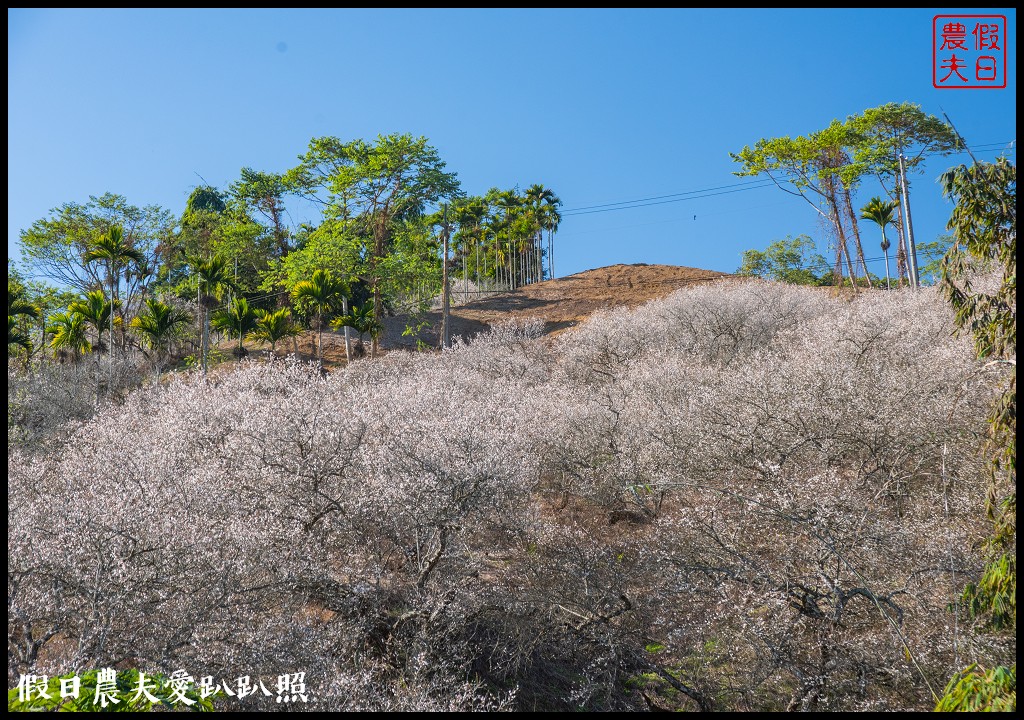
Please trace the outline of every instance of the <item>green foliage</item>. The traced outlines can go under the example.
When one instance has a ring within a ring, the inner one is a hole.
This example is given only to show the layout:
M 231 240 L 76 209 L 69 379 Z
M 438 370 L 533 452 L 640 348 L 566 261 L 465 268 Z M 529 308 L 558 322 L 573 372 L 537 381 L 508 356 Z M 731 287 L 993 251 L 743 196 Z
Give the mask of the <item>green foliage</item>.
M 958 140 L 955 132 L 945 122 L 923 112 L 918 104 L 906 103 L 889 103 L 865 110 L 862 114 L 848 117 L 846 123 L 854 139 L 853 158 L 867 170 L 879 176 L 879 180 L 894 179 L 898 176 L 898 156 L 903 152 L 907 171 L 911 171 L 922 163 L 927 155 L 938 154 L 947 154 L 957 148 Z
M 213 328 L 221 332 L 227 333 L 229 337 L 238 338 L 241 344 L 241 339 L 255 327 L 256 315 L 250 307 L 248 301 L 244 298 L 235 298 L 228 307 L 218 311 L 213 314 L 211 323 Z
M 9 323 L 8 342 L 8 351 L 10 356 L 10 349 L 12 345 L 21 348 L 30 355 L 33 349 L 33 346 L 29 337 L 26 333 L 18 328 L 17 323 L 17 319 L 9 314 L 8 319 Z
M 285 209 L 283 198 L 292 190 L 292 181 L 285 175 L 259 171 L 246 167 L 241 170 L 241 179 L 230 187 L 233 199 L 238 203 L 241 214 L 265 228 L 273 242 L 273 252 L 279 257 L 285 257 L 291 250 L 290 239 L 291 235 L 283 220 Z
M 187 293 L 189 286 L 189 270 L 195 258 L 224 257 L 232 271 L 232 278 L 242 292 L 254 292 L 259 286 L 262 273 L 266 271 L 272 259 L 279 255 L 273 232 L 250 216 L 250 208 L 241 198 L 226 195 L 208 185 L 193 190 L 181 219 L 179 232 L 161 250 L 160 286 L 179 294 Z
M 1015 393 L 1016 309 L 1016 166 L 1001 158 L 995 163 L 985 163 L 955 168 L 942 175 L 945 193 L 956 201 L 948 227 L 953 233 L 955 243 L 946 255 L 943 263 L 942 291 L 955 310 L 955 322 L 960 329 L 970 331 L 979 358 L 1005 364 L 1009 369 L 1008 382 L 990 417 L 990 445 L 992 450 L 993 482 L 989 495 L 989 510 L 997 526 L 997 537 L 1004 543 L 1012 540 L 1015 530 L 1016 399 Z M 973 287 L 970 270 L 976 266 L 997 268 L 1000 275 L 997 287 L 978 291 Z
M 35 319 L 39 319 L 40 315 L 40 309 L 26 298 L 27 292 L 25 287 L 19 283 L 8 280 L 8 312 L 9 316 L 21 315 Z
M 139 316 L 132 319 L 130 324 L 140 335 L 145 346 L 155 349 L 163 349 L 179 328 L 191 321 L 191 316 L 186 311 L 178 309 L 153 298 L 146 298 L 145 309 Z
M 977 712 L 982 711 L 997 712 L 1002 711 L 1011 712 L 1016 710 L 1016 664 L 1009 667 L 999 666 L 988 670 L 976 664 L 972 664 L 951 679 L 945 689 L 943 696 L 935 707 L 936 712 Z
M 336 328 L 351 327 L 358 333 L 361 341 L 363 335 L 368 334 L 372 337 L 379 336 L 383 330 L 383 325 L 375 319 L 372 302 L 367 302 L 359 306 L 353 305 L 348 314 L 336 318 L 331 324 Z
M 323 315 L 339 307 L 343 296 L 347 295 L 348 289 L 345 283 L 337 279 L 327 270 L 318 269 L 314 271 L 309 279 L 298 282 L 292 289 L 292 298 L 298 305 L 307 304 L 319 315 Z
M 833 121 L 826 129 L 803 136 L 793 137 L 764 138 L 757 141 L 753 148 L 746 146 L 738 153 L 729 153 L 733 160 L 741 164 L 741 170 L 732 173 L 741 177 L 751 177 L 763 174 L 775 181 L 781 188 L 808 199 L 805 192 L 809 190 L 821 196 L 827 196 L 834 190 L 829 186 L 837 179 L 843 186 L 850 187 L 866 169 L 859 163 L 852 162 L 844 151 L 853 144 L 855 138 L 848 127 L 838 121 Z M 782 184 L 789 183 L 789 190 Z
M 156 698 L 156 703 L 138 691 L 140 676 L 139 670 L 130 669 L 117 671 L 115 683 L 117 704 L 109 702 L 104 706 L 97 693 L 99 670 L 83 671 L 76 676 L 80 679 L 78 697 L 61 698 L 61 679 L 73 679 L 75 675 L 70 674 L 48 678 L 45 690 L 46 698 L 33 691 L 30 699 L 20 700 L 18 688 L 10 689 L 8 695 L 8 712 L 144 712 L 159 708 L 167 710 L 186 710 L 196 712 L 213 712 L 214 708 L 211 698 L 203 698 L 193 685 L 181 693 L 194 704 L 186 704 L 171 691 L 170 678 L 161 674 L 145 674 L 145 681 L 149 694 Z
M 203 185 L 195 188 L 186 201 L 186 215 L 201 212 L 206 212 L 223 213 L 226 209 L 225 199 L 224 194 L 213 187 L 208 185 Z
M 1014 630 L 1016 622 L 1016 567 L 1015 550 L 1016 500 L 1016 397 L 1015 386 L 1016 320 L 1016 166 L 1002 157 L 994 163 L 982 163 L 950 169 L 941 178 L 945 194 L 956 202 L 949 224 L 955 243 L 943 259 L 941 289 L 954 309 L 956 326 L 972 334 L 978 357 L 1008 370 L 1004 387 L 989 416 L 990 478 L 986 505 L 995 530 L 988 543 L 990 558 L 980 581 L 965 588 L 964 603 L 973 616 L 986 618 L 994 630 Z M 1015 665 L 1010 675 L 1004 667 L 988 672 L 970 673 L 952 681 L 942 702 L 958 709 L 1001 709 L 1015 705 Z M 972 269 L 996 269 L 999 278 L 993 288 L 975 289 Z
M 266 342 L 271 344 L 272 352 L 276 347 L 276 342 L 284 338 L 301 335 L 302 331 L 292 320 L 291 311 L 287 308 L 282 308 L 276 311 L 270 311 L 258 309 L 255 312 L 257 318 L 254 329 L 248 335 L 249 339 L 259 342 Z
M 941 177 L 945 194 L 956 202 L 948 227 L 953 233 L 956 244 L 947 256 L 944 270 L 943 289 L 957 312 L 957 324 L 962 328 L 971 328 L 979 358 L 1002 357 L 1015 352 L 1016 190 L 1015 166 L 1002 157 L 995 163 L 985 163 L 954 168 Z M 973 292 L 967 276 L 970 261 L 977 263 L 992 262 L 1002 270 L 1001 285 L 993 292 Z
M 900 153 L 910 153 L 906 163 L 911 169 L 921 162 L 927 153 L 948 152 L 955 146 L 955 134 L 948 127 L 933 117 L 925 115 L 917 105 L 890 103 L 850 117 L 844 122 L 835 120 L 822 130 L 797 137 L 764 138 L 736 153 L 729 154 L 742 167 L 734 174 L 741 177 L 767 176 L 785 191 L 803 198 L 830 222 L 835 232 L 839 260 L 845 253 L 851 280 L 855 271 L 852 260 L 844 247 L 846 240 L 853 239 L 862 272 L 871 283 L 850 198 L 851 192 L 864 175 L 874 174 L 893 198 L 896 190 L 884 184 L 897 176 Z M 883 247 L 888 245 L 883 226 Z
M 112 282 L 116 285 L 116 278 L 120 269 L 131 262 L 143 262 L 144 254 L 139 250 L 133 247 L 127 239 L 121 226 L 115 225 L 108 228 L 107 232 L 95 239 L 82 258 L 87 263 L 100 261 L 106 264 L 109 275 L 113 278 Z
M 428 208 L 462 195 L 456 175 L 445 171 L 445 164 L 426 138 L 403 134 L 379 135 L 375 142 L 356 140 L 345 143 L 334 137 L 314 138 L 300 165 L 287 174 L 285 181 L 298 192 L 323 204 L 326 219 L 340 222 L 341 232 L 332 228 L 332 235 L 357 239 L 356 255 L 362 260 L 360 276 L 373 290 L 375 319 L 381 323 L 385 304 L 409 273 L 415 274 L 423 269 L 418 263 L 424 226 L 422 219 Z M 343 278 L 352 276 L 351 267 L 342 267 Z M 428 266 L 437 266 L 436 252 Z
M 1015 555 L 1004 554 L 987 564 L 979 583 L 970 583 L 965 589 L 962 600 L 972 616 L 987 616 L 993 629 L 1011 629 L 1015 627 L 1016 611 L 1016 568 Z
M 94 290 L 86 294 L 85 298 L 80 298 L 68 305 L 68 312 L 82 317 L 87 323 L 93 327 L 97 334 L 97 341 L 95 349 L 100 351 L 102 343 L 102 333 L 110 328 L 112 305 L 101 290 Z M 120 307 L 120 302 L 113 303 L 113 307 Z
M 77 360 L 81 355 L 91 351 L 92 346 L 88 339 L 86 329 L 86 320 L 82 315 L 72 312 L 59 312 L 52 315 L 46 328 L 46 332 L 52 335 L 49 346 L 54 352 L 55 356 L 59 356 L 65 352 L 70 352 L 73 360 Z
M 166 244 L 172 236 L 175 220 L 169 212 L 157 206 L 137 207 L 129 204 L 123 196 L 108 193 L 98 197 L 92 196 L 87 204 L 68 203 L 52 210 L 50 217 L 38 220 L 29 229 L 20 231 L 19 240 L 22 256 L 34 275 L 45 277 L 62 287 L 84 292 L 102 284 L 105 279 L 100 273 L 98 267 L 86 261 L 85 256 L 93 247 L 97 237 L 105 236 L 114 225 L 122 229 L 126 244 L 143 255 L 148 260 L 159 245 Z
M 817 253 L 814 241 L 808 235 L 801 235 L 795 238 L 789 237 L 771 243 L 764 251 L 754 250 L 744 250 L 742 264 L 737 270 L 738 275 L 755 276 L 787 283 L 803 285 L 819 285 L 823 282 L 814 270 L 827 275 L 828 266 L 823 257 Z
M 881 245 L 883 252 L 888 251 L 890 244 L 885 234 L 885 228 L 889 225 L 895 225 L 894 214 L 899 206 L 898 201 L 883 201 L 882 198 L 875 196 L 862 209 L 860 218 L 869 220 L 877 224 L 881 228 L 883 239 Z
M 227 258 L 221 255 L 216 255 L 207 259 L 194 261 L 192 265 L 193 272 L 192 277 L 193 286 L 198 289 L 200 300 L 203 305 L 213 305 L 222 298 L 224 294 L 236 287 L 234 281 L 232 269 Z
M 25 319 L 39 319 L 41 315 L 40 309 L 27 299 L 25 287 L 18 278 L 8 280 L 8 310 L 9 316 L 8 351 L 10 356 L 11 347 L 20 348 L 30 357 L 34 349 L 26 327 Z
M 950 235 L 940 235 L 934 241 L 916 244 L 919 267 L 919 276 L 922 284 L 935 285 L 939 283 L 942 277 L 942 266 L 945 255 L 954 242 Z
M 335 277 L 348 280 L 364 275 L 368 268 L 365 257 L 365 239 L 360 237 L 353 228 L 338 220 L 327 220 L 314 228 L 303 228 L 299 235 L 299 246 L 283 258 L 274 260 L 265 274 L 261 289 L 267 291 L 273 291 L 279 288 L 291 289 L 299 283 L 310 278 L 318 270 L 330 271 Z

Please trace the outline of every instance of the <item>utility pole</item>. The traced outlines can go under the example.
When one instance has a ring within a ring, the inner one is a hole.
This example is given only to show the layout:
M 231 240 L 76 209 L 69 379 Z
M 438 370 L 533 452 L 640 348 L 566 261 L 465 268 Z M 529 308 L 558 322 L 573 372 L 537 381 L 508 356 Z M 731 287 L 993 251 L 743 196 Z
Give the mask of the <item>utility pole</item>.
M 554 261 L 554 247 L 553 234 L 550 229 L 548 238 L 549 244 L 549 268 L 551 279 L 556 279 Z
M 109 353 L 108 383 L 107 392 L 108 397 L 111 396 L 113 385 L 114 363 L 114 323 L 115 303 L 114 298 L 116 278 L 115 270 L 116 266 L 114 260 L 111 258 L 110 271 L 112 276 L 111 285 L 110 312 Z
M 910 284 L 913 289 L 918 289 L 920 284 L 916 251 L 913 232 L 905 167 L 905 159 L 901 151 L 899 158 L 900 180 L 902 199 L 902 206 L 905 219 L 905 235 L 907 240 L 908 272 L 910 279 Z
M 449 269 L 449 244 L 450 226 L 447 220 L 447 204 L 444 204 L 443 209 L 442 229 L 443 251 L 442 325 L 441 329 L 442 349 L 450 348 L 450 326 L 449 322 L 450 304 Z
M 206 325 L 206 318 L 205 314 L 207 310 L 203 304 L 202 281 L 201 276 L 198 281 L 197 300 L 198 309 L 200 314 L 200 318 L 202 323 L 202 329 L 200 341 L 201 366 L 204 378 L 206 377 L 207 373 L 206 342 L 207 342 Z
M 978 164 L 977 160 L 964 140 L 957 130 L 947 114 L 945 112 L 940 106 L 944 117 L 956 136 L 958 141 L 958 145 L 962 145 L 965 150 L 971 158 L 974 164 Z
M 343 328 L 346 357 L 346 366 L 351 363 L 351 354 L 350 331 L 349 325 L 345 324 Z M 342 309 L 343 315 L 347 317 L 349 313 L 348 299 L 346 295 L 342 295 Z M 350 288 L 346 285 L 346 293 L 351 292 Z

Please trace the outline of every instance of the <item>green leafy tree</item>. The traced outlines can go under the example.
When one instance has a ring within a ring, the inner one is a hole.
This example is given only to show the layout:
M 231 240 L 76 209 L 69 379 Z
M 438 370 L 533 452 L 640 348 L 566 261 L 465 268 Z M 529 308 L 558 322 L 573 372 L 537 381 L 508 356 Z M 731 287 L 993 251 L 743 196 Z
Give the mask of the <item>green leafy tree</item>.
M 16 317 L 9 315 L 8 352 L 10 357 L 10 346 L 21 347 L 29 357 L 31 355 L 33 348 L 29 335 L 18 327 L 18 321 Z
M 868 287 L 872 287 L 871 275 L 868 269 L 852 200 L 852 195 L 866 170 L 863 164 L 853 160 L 850 154 L 857 141 L 856 135 L 849 124 L 834 120 L 828 127 L 810 136 L 819 153 L 819 162 L 823 185 L 833 188 L 829 195 L 830 201 L 833 195 L 835 199 L 834 213 L 843 215 L 837 221 L 840 239 L 844 241 L 846 237 L 852 237 L 863 276 Z M 848 230 L 846 234 L 842 232 L 844 221 Z
M 919 266 L 919 277 L 922 283 L 932 285 L 937 284 L 941 281 L 942 273 L 942 264 L 946 253 L 953 244 L 953 237 L 947 234 L 941 234 L 934 241 L 916 244 Z
M 842 282 L 842 263 L 845 258 L 852 286 L 856 289 L 856 275 L 847 245 L 847 236 L 841 204 L 843 200 L 842 190 L 845 182 L 843 172 L 848 160 L 840 145 L 835 142 L 810 135 L 797 137 L 762 138 L 753 147 L 747 146 L 738 153 L 729 153 L 733 160 L 741 165 L 741 169 L 733 174 L 742 177 L 766 176 L 785 192 L 801 198 L 829 223 L 836 237 L 836 262 L 834 271 L 837 281 Z
M 332 276 L 331 272 L 324 270 L 316 270 L 310 279 L 297 283 L 292 290 L 292 299 L 298 303 L 310 305 L 316 313 L 317 323 L 318 343 L 317 347 L 318 361 L 322 362 L 322 332 L 325 315 L 339 308 L 342 304 L 342 300 L 349 292 L 344 282 Z
M 108 296 L 115 312 L 118 305 L 118 289 L 122 269 L 132 262 L 140 263 L 144 261 L 144 254 L 139 250 L 131 245 L 130 241 L 125 237 L 122 227 L 115 225 L 109 228 L 107 232 L 95 239 L 83 257 L 87 263 L 100 262 L 106 266 L 107 281 L 110 291 Z M 109 355 L 113 363 L 114 312 L 110 312 L 109 316 L 110 334 L 111 341 Z
M 52 210 L 50 216 L 37 221 L 18 235 L 21 254 L 33 275 L 48 279 L 60 287 L 83 293 L 107 283 L 103 271 L 109 269 L 105 263 L 89 262 L 87 254 L 95 248 L 97 237 L 106 236 L 112 227 L 121 228 L 126 245 L 145 256 L 147 264 L 152 264 L 157 246 L 168 244 L 177 221 L 169 212 L 157 206 L 139 207 L 129 204 L 124 196 L 108 193 L 98 197 L 92 196 L 87 204 L 67 203 Z M 133 273 L 126 277 L 122 287 L 125 308 L 134 307 L 134 300 L 150 279 Z
M 210 312 L 219 302 L 228 291 L 235 288 L 233 273 L 225 256 L 217 255 L 205 260 L 192 261 L 192 278 L 196 288 L 201 324 L 201 364 L 204 375 L 206 373 L 209 348 L 209 332 Z
M 22 318 L 39 320 L 41 314 L 40 309 L 27 299 L 25 286 L 18 281 L 9 279 L 8 281 L 9 355 L 11 346 L 20 347 L 25 351 L 27 358 L 31 357 L 33 346 L 28 332 L 21 324 Z
M 271 347 L 271 354 L 276 353 L 276 343 L 283 338 L 299 336 L 303 331 L 293 322 L 290 309 L 282 308 L 275 311 L 259 309 L 255 310 L 256 320 L 254 329 L 249 333 L 248 338 L 254 341 L 270 343 Z
M 527 190 L 527 196 L 537 210 L 537 217 L 541 230 L 547 232 L 547 246 L 546 253 L 549 264 L 549 277 L 554 277 L 553 251 L 554 235 L 557 231 L 562 218 L 559 208 L 562 202 L 553 191 L 540 185 L 535 185 Z M 543 267 L 539 279 L 543 280 Z
M 918 104 L 905 103 L 887 103 L 847 118 L 846 124 L 851 131 L 854 142 L 852 158 L 866 172 L 874 175 L 890 200 L 898 202 L 901 190 L 899 182 L 899 157 L 903 154 L 907 177 L 923 170 L 922 164 L 928 156 L 949 154 L 959 147 L 959 138 L 950 126 L 936 117 L 923 112 Z M 897 274 L 903 278 L 907 272 L 906 230 L 898 212 L 894 222 L 899 239 L 897 254 Z M 908 179 L 907 193 L 909 198 L 910 188 Z
M 8 282 L 8 312 L 9 316 L 24 316 L 35 319 L 40 318 L 40 311 L 38 307 L 27 299 L 26 293 L 26 289 L 23 285 L 14 283 L 10 279 Z
M 83 354 L 89 353 L 92 347 L 87 334 L 87 322 L 80 314 L 71 312 L 57 312 L 50 317 L 46 332 L 52 335 L 49 346 L 53 351 L 56 358 L 64 357 L 65 353 L 69 353 L 73 362 L 77 362 Z
M 816 244 L 808 235 L 801 235 L 795 238 L 790 237 L 770 243 L 764 251 L 752 250 L 744 251 L 742 264 L 737 270 L 737 275 L 748 276 L 755 276 L 787 283 L 803 285 L 820 285 L 823 281 L 814 273 L 827 270 L 828 265 L 824 258 L 816 252 Z
M 160 263 L 160 288 L 180 291 L 187 287 L 190 280 L 189 271 L 192 258 L 210 257 L 217 254 L 216 237 L 227 220 L 225 214 L 227 207 L 225 194 L 212 186 L 202 185 L 193 189 L 186 201 L 185 209 L 178 222 L 178 231 L 158 246 L 157 253 Z
M 26 281 L 15 266 L 13 261 L 9 261 L 8 268 L 9 300 L 9 316 L 15 317 L 17 332 L 31 338 L 37 332 L 38 341 L 33 341 L 33 351 L 37 348 L 43 348 L 47 345 L 46 331 L 47 319 L 55 312 L 64 310 L 72 303 L 80 299 L 79 293 L 53 287 L 45 282 L 34 280 Z M 22 311 L 30 308 L 34 309 L 35 313 Z
M 255 219 L 250 207 L 242 198 L 209 186 L 202 186 L 195 189 L 190 196 L 180 220 L 180 228 L 167 245 L 161 247 L 160 288 L 182 295 L 187 290 L 195 291 L 191 271 L 194 258 L 207 258 L 219 255 L 225 257 L 231 272 L 233 281 L 240 292 L 253 293 L 259 288 L 263 275 L 279 254 L 273 232 Z
M 518 243 L 517 222 L 525 200 L 514 190 L 497 191 L 491 198 L 493 206 L 501 209 L 503 214 L 499 226 L 498 224 L 499 237 L 504 243 L 502 254 L 506 264 L 505 273 L 509 289 L 513 289 L 517 286 L 516 278 L 517 274 L 515 264 L 515 260 L 517 256 L 516 247 Z
M 953 168 L 941 176 L 944 193 L 956 203 L 947 226 L 956 241 L 944 259 L 941 288 L 954 310 L 956 326 L 971 333 L 977 355 L 991 366 L 1006 369 L 1006 380 L 989 416 L 990 476 L 987 509 L 994 531 L 988 543 L 990 559 L 980 580 L 967 586 L 963 599 L 972 614 L 986 619 L 993 630 L 1014 632 L 1016 621 L 1016 562 L 1015 539 L 1016 511 L 1016 362 L 1016 167 L 1002 157 L 994 163 L 981 163 Z M 1015 663 L 1012 668 L 970 667 L 950 683 L 945 701 L 959 707 L 1015 706 Z M 993 288 L 979 289 L 971 281 L 973 267 L 997 269 L 999 281 Z
M 144 346 L 150 348 L 154 354 L 154 364 L 157 375 L 161 372 L 164 358 L 168 351 L 171 342 L 181 327 L 187 324 L 191 319 L 190 314 L 183 310 L 167 304 L 153 298 L 146 298 L 144 311 L 131 320 L 130 326 L 139 334 Z
M 227 307 L 215 313 L 212 318 L 212 327 L 221 332 L 225 332 L 230 337 L 238 338 L 238 345 L 236 355 L 240 361 L 245 354 L 243 340 L 247 334 L 256 327 L 256 315 L 250 307 L 246 298 L 235 298 Z
M 881 248 L 885 256 L 886 270 L 886 288 L 890 289 L 889 254 L 890 243 L 885 232 L 886 225 L 894 224 L 894 214 L 899 206 L 898 201 L 884 201 L 879 197 L 874 197 L 862 208 L 861 217 L 876 223 L 880 227 L 882 235 Z
M 963 671 L 952 678 L 945 689 L 942 697 L 935 708 L 936 712 L 977 712 L 981 711 L 1000 712 L 1011 712 L 1016 710 L 1016 664 L 1009 667 L 1001 666 L 987 670 L 973 663 Z
M 357 331 L 360 343 L 362 343 L 364 335 L 368 334 L 372 337 L 380 335 L 383 331 L 383 324 L 378 322 L 374 315 L 372 303 L 368 302 L 361 305 L 353 306 L 349 314 L 337 318 L 333 321 L 334 327 L 349 326 Z
M 262 172 L 246 167 L 241 170 L 241 178 L 231 186 L 230 191 L 246 211 L 259 216 L 261 222 L 269 226 L 272 233 L 276 256 L 283 257 L 291 251 L 290 234 L 283 220 L 285 211 L 284 198 L 290 191 L 290 182 L 286 175 Z
M 80 298 L 68 305 L 68 311 L 79 315 L 95 330 L 97 338 L 96 343 L 93 348 L 98 357 L 102 349 L 102 332 L 112 327 L 111 323 L 112 313 L 112 305 L 106 298 L 101 290 L 95 290 L 86 294 L 85 298 Z
M 458 228 L 452 238 L 462 258 L 464 279 L 468 279 L 469 273 L 470 256 L 472 256 L 473 269 L 472 276 L 475 283 L 480 284 L 484 278 L 481 269 L 481 257 L 483 253 L 484 266 L 486 270 L 486 242 L 483 223 L 488 213 L 488 207 L 483 198 L 476 196 L 455 199 L 452 205 L 452 217 Z
M 307 197 L 323 204 L 326 218 L 347 222 L 352 219 L 352 232 L 365 239 L 363 256 L 366 260 L 366 272 L 363 278 L 371 288 L 375 318 L 380 323 L 384 313 L 388 278 L 396 263 L 390 256 L 395 248 L 396 237 L 408 221 L 424 214 L 427 208 L 458 197 L 460 193 L 456 174 L 445 172 L 445 164 L 425 137 L 416 138 L 408 134 L 379 135 L 375 143 L 357 140 L 345 144 L 333 136 L 313 139 L 300 165 L 288 174 L 288 183 Z M 376 353 L 379 341 L 373 339 L 372 354 Z

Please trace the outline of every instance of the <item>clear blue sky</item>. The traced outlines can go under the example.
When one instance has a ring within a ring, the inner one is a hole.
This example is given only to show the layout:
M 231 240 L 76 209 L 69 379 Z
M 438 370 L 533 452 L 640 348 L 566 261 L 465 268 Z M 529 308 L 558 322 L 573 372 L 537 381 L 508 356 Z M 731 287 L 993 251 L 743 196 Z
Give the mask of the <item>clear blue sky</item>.
M 800 135 L 884 102 L 914 102 L 933 115 L 946 111 L 970 145 L 988 147 L 977 156 L 993 160 L 998 146 L 1016 140 L 1016 10 L 395 10 L 8 10 L 8 254 L 16 257 L 18 232 L 63 203 L 116 192 L 137 205 L 158 204 L 178 214 L 200 178 L 224 189 L 244 166 L 277 173 L 293 166 L 313 136 L 372 139 L 379 133 L 405 132 L 428 137 L 469 194 L 541 182 L 561 195 L 564 210 L 735 184 L 733 153 L 765 136 Z M 555 244 L 558 275 L 620 262 L 667 263 L 733 272 L 746 248 L 760 248 L 787 235 L 810 234 L 824 250 L 825 238 L 812 208 L 776 189 L 766 188 L 602 213 L 566 216 Z M 932 87 L 932 19 L 935 14 L 960 12 L 1006 14 L 1008 25 L 1008 86 L 1002 90 L 939 90 Z M 928 242 L 943 230 L 950 211 L 933 179 L 963 157 L 934 159 L 914 182 L 913 207 L 918 242 Z M 294 206 L 293 222 L 316 221 L 310 210 Z M 861 204 L 879 191 L 867 181 L 856 200 Z M 866 255 L 881 255 L 873 239 Z

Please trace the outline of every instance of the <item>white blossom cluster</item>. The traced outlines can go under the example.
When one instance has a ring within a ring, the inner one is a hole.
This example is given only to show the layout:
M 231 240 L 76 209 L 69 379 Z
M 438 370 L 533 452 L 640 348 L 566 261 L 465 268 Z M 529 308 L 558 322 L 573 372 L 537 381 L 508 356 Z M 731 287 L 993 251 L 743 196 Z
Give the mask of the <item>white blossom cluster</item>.
M 604 312 L 553 342 L 541 337 L 542 323 L 509 324 L 442 354 L 395 353 L 328 375 L 292 362 L 248 363 L 211 381 L 189 375 L 130 394 L 39 450 L 9 449 L 9 673 L 62 673 L 103 666 L 270 676 L 304 670 L 314 709 L 369 710 L 546 709 L 925 710 L 955 668 L 1016 653 L 976 634 L 955 601 L 981 567 L 985 471 L 981 448 L 995 379 L 952 334 L 951 315 L 933 291 L 866 293 L 851 301 L 825 291 L 760 282 L 726 283 L 683 290 L 634 310 Z

